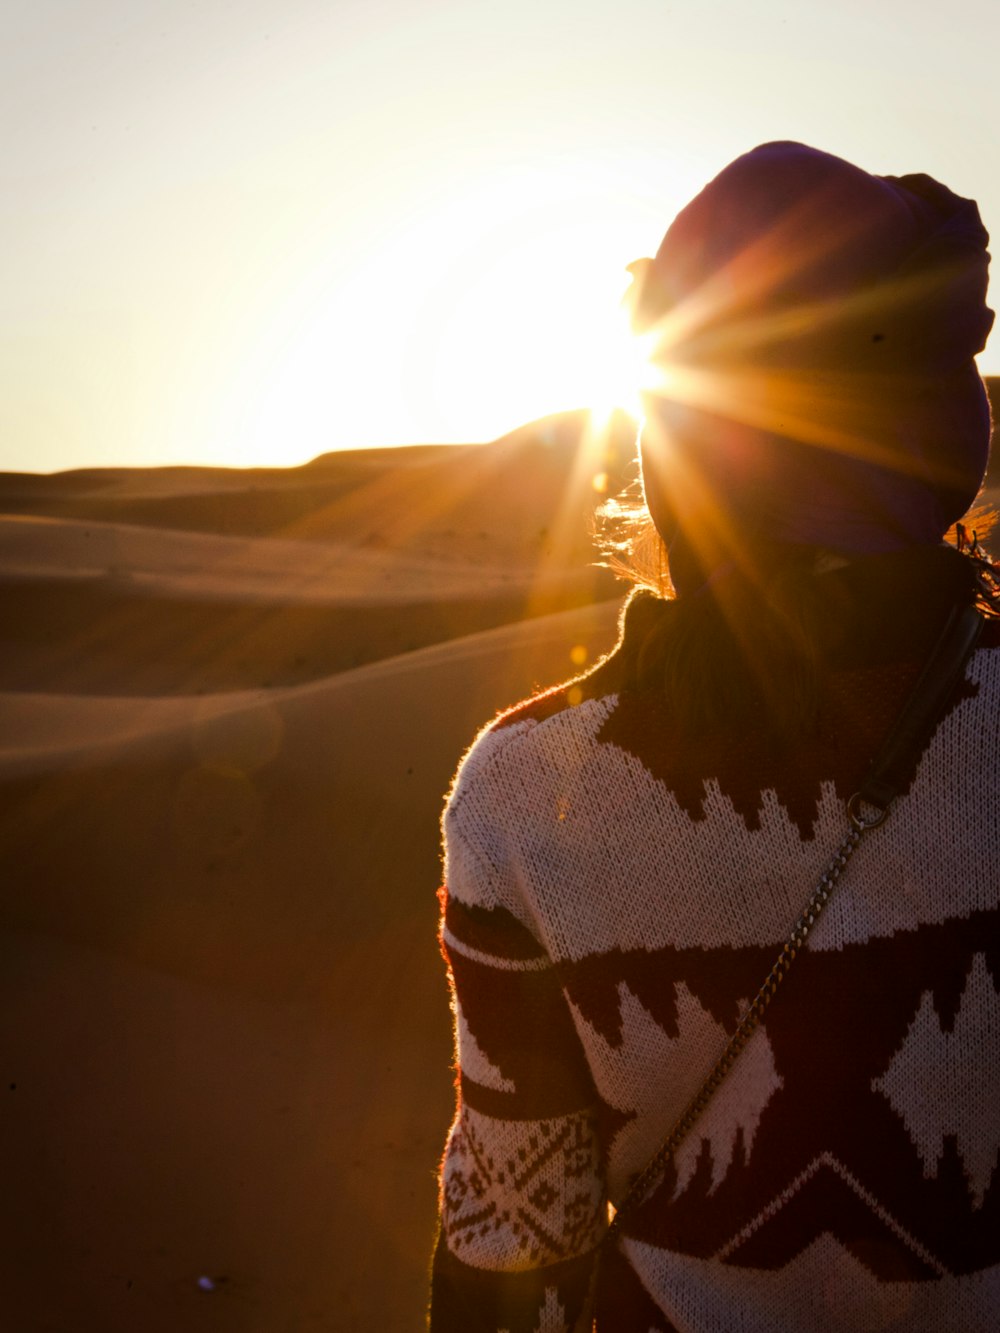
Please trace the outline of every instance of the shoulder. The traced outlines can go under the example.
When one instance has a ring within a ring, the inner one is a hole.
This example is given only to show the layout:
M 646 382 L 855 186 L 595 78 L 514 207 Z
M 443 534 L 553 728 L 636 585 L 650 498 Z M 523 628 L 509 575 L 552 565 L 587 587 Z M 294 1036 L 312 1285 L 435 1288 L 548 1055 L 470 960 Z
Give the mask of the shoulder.
M 447 797 L 443 823 L 447 853 L 455 854 L 460 846 L 478 852 L 494 865 L 502 856 L 503 829 L 530 817 L 533 809 L 568 766 L 577 767 L 597 744 L 602 726 L 614 710 L 630 673 L 630 660 L 657 600 L 650 595 L 633 594 L 622 607 L 616 646 L 590 670 L 536 694 L 498 715 L 481 730 L 462 759 Z
M 524 722 L 541 722 L 569 708 L 574 708 L 589 700 L 601 699 L 629 687 L 632 678 L 634 662 L 647 635 L 659 622 L 670 603 L 645 590 L 636 589 L 626 599 L 619 614 L 617 639 L 613 648 L 586 671 L 533 695 L 501 713 L 481 732 L 478 739 Z
M 574 712 L 583 705 L 616 697 L 630 685 L 633 663 L 647 634 L 658 621 L 667 603 L 648 592 L 636 590 L 624 602 L 619 617 L 617 638 L 614 647 L 588 670 L 527 698 L 500 713 L 482 728 L 461 761 L 451 792 L 452 797 L 470 782 L 484 777 L 509 749 L 513 748 L 538 726 Z

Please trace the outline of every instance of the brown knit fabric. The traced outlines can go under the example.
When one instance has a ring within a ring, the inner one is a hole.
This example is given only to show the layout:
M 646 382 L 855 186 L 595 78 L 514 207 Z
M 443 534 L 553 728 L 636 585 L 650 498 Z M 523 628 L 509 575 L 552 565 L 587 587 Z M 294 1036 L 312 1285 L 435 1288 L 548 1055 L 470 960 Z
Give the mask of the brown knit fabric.
M 682 745 L 662 695 L 619 688 L 621 660 L 587 681 L 575 708 L 555 693 L 527 704 L 484 732 L 463 761 L 445 816 L 447 888 L 442 933 L 456 997 L 460 1097 L 442 1168 L 442 1233 L 435 1261 L 432 1329 L 529 1333 L 774 1330 L 989 1330 L 1000 1307 L 1000 831 L 996 823 L 1000 634 L 991 625 L 892 818 L 862 845 L 764 1022 L 593 1286 L 608 1197 L 619 1198 L 713 1064 L 845 829 L 843 803 L 917 671 L 920 609 L 902 608 L 877 644 L 860 641 L 829 667 L 815 736 L 777 753 L 751 728 Z

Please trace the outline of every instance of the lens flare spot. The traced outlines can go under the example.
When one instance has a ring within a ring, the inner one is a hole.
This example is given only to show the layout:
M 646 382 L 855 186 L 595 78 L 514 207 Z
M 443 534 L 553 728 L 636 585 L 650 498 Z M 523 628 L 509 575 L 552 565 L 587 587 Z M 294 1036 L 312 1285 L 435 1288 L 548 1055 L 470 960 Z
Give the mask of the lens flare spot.
M 569 655 L 572 663 L 576 666 L 580 667 L 586 663 L 588 656 L 588 651 L 585 645 L 581 644 L 577 644 L 571 650 Z
M 567 691 L 566 695 L 568 703 L 572 707 L 576 707 L 582 702 L 583 696 L 583 691 L 579 686 L 573 685 Z

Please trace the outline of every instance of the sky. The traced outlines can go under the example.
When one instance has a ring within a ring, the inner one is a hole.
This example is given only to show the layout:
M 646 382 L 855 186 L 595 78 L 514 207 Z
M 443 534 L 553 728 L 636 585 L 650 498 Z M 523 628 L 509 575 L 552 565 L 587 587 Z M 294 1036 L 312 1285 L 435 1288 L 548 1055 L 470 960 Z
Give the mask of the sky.
M 762 141 L 797 138 L 881 173 L 928 172 L 978 202 L 986 225 L 1000 236 L 999 81 L 996 76 L 1000 10 L 994 0 L 954 0 L 946 6 L 887 0 L 613 0 L 125 0 L 10 0 L 0 8 L 0 470 L 50 471 L 87 466 L 193 463 L 294 465 L 332 448 L 486 440 L 542 414 L 579 406 L 607 406 L 633 374 L 619 307 L 629 261 L 653 252 L 674 213 L 730 159 Z M 995 335 L 979 367 L 1000 374 L 1000 335 Z

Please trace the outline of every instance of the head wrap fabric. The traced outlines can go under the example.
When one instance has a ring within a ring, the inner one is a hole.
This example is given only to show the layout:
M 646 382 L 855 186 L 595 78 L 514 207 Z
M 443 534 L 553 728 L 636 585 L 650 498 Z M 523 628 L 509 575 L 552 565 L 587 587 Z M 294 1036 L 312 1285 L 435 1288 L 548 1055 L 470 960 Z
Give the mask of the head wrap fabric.
M 648 395 L 641 448 L 647 506 L 671 556 L 671 573 L 678 593 L 698 586 L 755 540 L 822 546 L 849 553 L 874 553 L 938 541 L 978 494 L 988 459 L 990 416 L 985 390 L 973 359 L 984 345 L 994 317 L 986 305 L 988 238 L 974 202 L 960 198 L 928 176 L 878 177 L 804 144 L 767 143 L 731 163 L 674 219 L 653 261 L 639 261 L 632 315 L 638 328 L 657 328 L 663 335 L 661 354 L 675 387 L 662 396 Z

